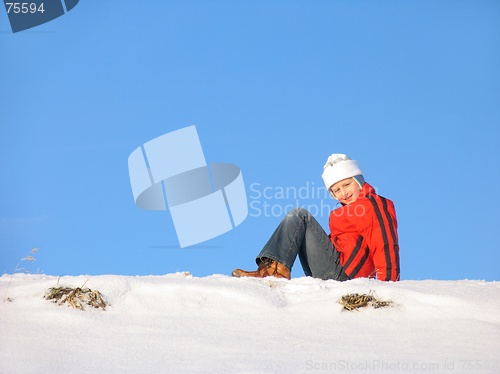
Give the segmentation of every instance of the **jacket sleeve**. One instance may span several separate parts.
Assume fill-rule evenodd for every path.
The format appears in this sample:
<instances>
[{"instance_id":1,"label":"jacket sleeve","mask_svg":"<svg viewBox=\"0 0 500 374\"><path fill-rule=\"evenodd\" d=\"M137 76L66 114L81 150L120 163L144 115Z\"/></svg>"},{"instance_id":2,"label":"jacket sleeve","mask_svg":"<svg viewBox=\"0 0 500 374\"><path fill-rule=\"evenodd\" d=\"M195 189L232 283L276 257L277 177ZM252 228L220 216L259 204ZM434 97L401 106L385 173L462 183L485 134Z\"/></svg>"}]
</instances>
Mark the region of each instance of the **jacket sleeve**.
<instances>
[{"instance_id":1,"label":"jacket sleeve","mask_svg":"<svg viewBox=\"0 0 500 374\"><path fill-rule=\"evenodd\" d=\"M372 223L367 233L368 245L372 254L374 266L379 280L388 281L398 281L400 277L399 254L399 248L397 232L397 222L393 203L389 200L379 196L369 196L370 201L373 208L372 215Z\"/></svg>"}]
</instances>

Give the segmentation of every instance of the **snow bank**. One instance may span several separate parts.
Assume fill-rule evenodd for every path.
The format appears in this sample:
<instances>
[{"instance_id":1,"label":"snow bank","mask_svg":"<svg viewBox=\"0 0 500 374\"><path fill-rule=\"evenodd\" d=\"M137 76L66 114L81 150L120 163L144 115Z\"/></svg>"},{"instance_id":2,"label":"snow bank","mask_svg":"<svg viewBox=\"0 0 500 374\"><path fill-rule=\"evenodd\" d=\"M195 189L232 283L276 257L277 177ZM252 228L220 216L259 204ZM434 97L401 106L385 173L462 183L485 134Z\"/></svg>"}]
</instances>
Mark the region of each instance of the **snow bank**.
<instances>
[{"instance_id":1,"label":"snow bank","mask_svg":"<svg viewBox=\"0 0 500 374\"><path fill-rule=\"evenodd\" d=\"M304 278L288 280L271 278L260 279L234 278L222 275L198 278L182 273L136 277L108 275L90 277L85 286L100 291L111 306L104 311L88 307L85 312L64 306L59 306L42 298L45 291L58 283L63 286L80 287L87 281L87 276L67 277L15 274L7 295L14 301L0 304L0 373L7 373L242 373L313 373L318 372L387 373L391 372L474 373L500 373L500 282L470 281L406 281L391 283L363 279L341 282ZM367 293L371 290L382 300L392 300L396 306L382 309L365 308L357 312L343 311L338 301L342 295L353 292ZM10 275L0 276L0 292L4 296Z\"/></svg>"}]
</instances>

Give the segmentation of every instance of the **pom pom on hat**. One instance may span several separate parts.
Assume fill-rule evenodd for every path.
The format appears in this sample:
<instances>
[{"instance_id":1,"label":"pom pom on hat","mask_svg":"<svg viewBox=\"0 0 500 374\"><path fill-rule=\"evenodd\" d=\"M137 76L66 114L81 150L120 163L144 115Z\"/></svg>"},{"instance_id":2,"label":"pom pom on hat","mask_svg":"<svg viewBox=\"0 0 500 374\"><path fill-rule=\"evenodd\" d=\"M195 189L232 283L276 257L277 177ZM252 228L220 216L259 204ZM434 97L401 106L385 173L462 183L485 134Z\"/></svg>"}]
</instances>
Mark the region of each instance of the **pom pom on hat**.
<instances>
[{"instance_id":1,"label":"pom pom on hat","mask_svg":"<svg viewBox=\"0 0 500 374\"><path fill-rule=\"evenodd\" d=\"M324 171L322 177L325 183L327 190L329 190L332 185L344 179L357 176L362 176L362 172L357 161L350 159L347 155L343 154L332 154L328 159L324 167ZM362 188L362 184L357 180L358 185L359 183ZM364 178L360 178L364 183Z\"/></svg>"}]
</instances>

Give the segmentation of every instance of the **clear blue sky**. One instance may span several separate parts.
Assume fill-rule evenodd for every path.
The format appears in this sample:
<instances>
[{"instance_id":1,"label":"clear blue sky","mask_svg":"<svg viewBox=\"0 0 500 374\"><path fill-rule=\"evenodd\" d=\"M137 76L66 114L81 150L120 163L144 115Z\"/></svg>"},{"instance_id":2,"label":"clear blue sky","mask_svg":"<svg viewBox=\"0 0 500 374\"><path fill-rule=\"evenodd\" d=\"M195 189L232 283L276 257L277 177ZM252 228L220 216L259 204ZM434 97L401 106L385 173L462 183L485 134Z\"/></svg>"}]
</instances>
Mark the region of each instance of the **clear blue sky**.
<instances>
[{"instance_id":1,"label":"clear blue sky","mask_svg":"<svg viewBox=\"0 0 500 374\"><path fill-rule=\"evenodd\" d=\"M332 198L312 196L313 187L322 187L321 171L330 153L344 153L359 162L367 181L395 203L398 217L402 279L471 279L500 280L499 230L500 90L500 1L227 1L115 1L97 2L82 0L70 13L38 27L12 35L6 12L0 10L0 171L0 271L11 273L22 255L39 246L35 264L25 264L29 270L53 275L104 274L142 275L189 271L194 275L229 274L234 268L255 269L254 259L277 225L287 204L336 206ZM194 247L180 248L169 212L144 211L135 206L128 175L127 158L134 149L160 135L195 124L208 162L229 162L241 167L250 206L248 219L231 231ZM302 197L276 195L280 188L299 191L303 186ZM317 212L317 220L327 229L328 212ZM291 276L304 275L297 261Z\"/></svg>"}]
</instances>

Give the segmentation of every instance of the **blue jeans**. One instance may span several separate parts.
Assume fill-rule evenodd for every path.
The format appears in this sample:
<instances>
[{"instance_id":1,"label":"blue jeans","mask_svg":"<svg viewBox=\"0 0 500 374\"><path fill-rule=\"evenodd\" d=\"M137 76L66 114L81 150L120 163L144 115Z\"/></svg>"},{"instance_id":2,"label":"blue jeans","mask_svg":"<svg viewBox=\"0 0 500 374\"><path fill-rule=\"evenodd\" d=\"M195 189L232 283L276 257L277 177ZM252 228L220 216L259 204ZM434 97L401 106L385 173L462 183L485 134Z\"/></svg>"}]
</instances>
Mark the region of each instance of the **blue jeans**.
<instances>
[{"instance_id":1,"label":"blue jeans","mask_svg":"<svg viewBox=\"0 0 500 374\"><path fill-rule=\"evenodd\" d=\"M305 208L295 208L286 215L258 256L256 260L258 265L262 258L269 258L285 265L290 271L298 255L304 271L305 275L323 279L331 279L343 281L348 279L340 263L340 254L334 247L329 237L316 220Z\"/></svg>"}]
</instances>

